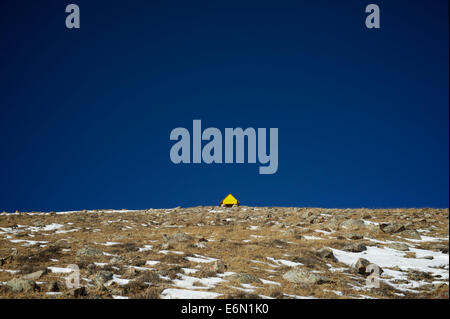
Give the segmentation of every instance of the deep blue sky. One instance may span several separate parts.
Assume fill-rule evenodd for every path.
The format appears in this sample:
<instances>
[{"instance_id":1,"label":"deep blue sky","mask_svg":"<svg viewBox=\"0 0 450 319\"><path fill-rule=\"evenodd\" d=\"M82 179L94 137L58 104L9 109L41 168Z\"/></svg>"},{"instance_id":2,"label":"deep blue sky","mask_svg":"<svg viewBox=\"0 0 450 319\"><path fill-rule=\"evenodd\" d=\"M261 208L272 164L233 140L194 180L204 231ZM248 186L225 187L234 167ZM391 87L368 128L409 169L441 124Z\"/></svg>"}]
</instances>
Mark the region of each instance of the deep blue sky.
<instances>
[{"instance_id":1,"label":"deep blue sky","mask_svg":"<svg viewBox=\"0 0 450 319\"><path fill-rule=\"evenodd\" d=\"M65 1L35 1L1 0L0 8L0 211L46 211L111 208L141 209L155 207L215 205L230 191L245 205L274 206L369 207L449 207L449 4L447 0L301 1L100 1L72 0L81 8L81 30L65 29ZM279 127L279 169L275 175L258 175L258 164L175 165L170 160L170 130L180 126L192 129L192 119L201 119L204 127ZM381 8L381 30L365 29L365 5L376 2Z\"/></svg>"}]
</instances>

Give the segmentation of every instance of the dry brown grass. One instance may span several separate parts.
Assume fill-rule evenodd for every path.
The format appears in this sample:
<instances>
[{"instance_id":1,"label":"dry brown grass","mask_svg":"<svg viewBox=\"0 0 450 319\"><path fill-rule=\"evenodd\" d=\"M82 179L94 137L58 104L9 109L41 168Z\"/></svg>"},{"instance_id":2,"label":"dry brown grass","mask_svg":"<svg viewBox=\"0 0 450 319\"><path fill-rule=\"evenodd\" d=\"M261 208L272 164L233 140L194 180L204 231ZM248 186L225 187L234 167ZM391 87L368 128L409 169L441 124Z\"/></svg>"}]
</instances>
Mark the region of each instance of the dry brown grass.
<instances>
[{"instance_id":1,"label":"dry brown grass","mask_svg":"<svg viewBox=\"0 0 450 319\"><path fill-rule=\"evenodd\" d=\"M230 279L217 285L213 290L223 294L222 298L245 298L260 295L276 298L290 298L286 295L307 296L321 298L353 298L362 294L379 298L392 298L446 296L443 286L437 291L430 289L413 294L403 292L405 296L396 295L396 289L387 286L377 290L359 291L354 286L364 285L365 278L343 264L316 256L317 249L324 247L340 248L351 242L360 242L366 245L380 245L366 239L405 241L395 235L383 233L377 226L354 230L329 226L330 219L344 217L378 222L393 220L409 223L410 229L429 229L427 236L441 237L448 236L448 210L412 209L386 210L361 209L343 210L312 208L255 208L244 207L227 209L220 213L208 213L213 207L196 207L187 209L142 211L125 213L79 212L63 215L58 214L32 215L27 214L0 216L0 227L11 227L16 231L29 226L48 225L53 223L65 225L60 230L77 230L72 232L45 231L8 233L12 238L1 235L0 246L1 270L20 270L20 275L0 270L0 282L5 282L15 277L52 266L62 267L76 263L80 268L82 278L87 278L99 270L109 270L122 277L129 266L146 267L153 270L140 270L128 285L107 287L103 292L90 287L88 297L110 298L114 293L135 298L157 298L162 290L172 285L160 275L174 280L186 267L199 270L188 275L199 279L218 276L209 264L200 264L189 261L184 257L199 255L220 259L226 266L228 272L247 273L263 279L277 282L281 285L251 283L255 288L251 293L240 290L240 284ZM291 268L281 265L274 266L267 257L301 263L309 270L318 271L330 278L331 283L304 287L285 281L281 276ZM0 298L64 298L68 292L64 287L61 296L48 296L46 284L40 284L41 291L33 293L13 293L4 285L0 285ZM187 233L193 238L185 242L171 242L166 254L160 253L164 246L164 235L172 235L179 232ZM97 248L110 255L76 258L76 251L87 246ZM45 283L61 279L63 275L50 272L38 280ZM10 239L41 241L46 241L43 248L39 244L24 247L24 242L13 243ZM419 243L419 248L432 249L436 243ZM110 265L111 255L118 255L123 259ZM352 234L360 234L365 238L357 240L347 239ZM329 265L336 268L347 268L342 272L329 272ZM145 266L146 260L156 260L161 262L153 266ZM62 246L54 243L67 238L66 244ZM139 250L146 245L152 245L153 249ZM107 242L119 242L110 246L102 245ZM94 262L110 264L105 266L95 265ZM307 239L310 235L319 239ZM411 217L402 221L403 216ZM324 233L315 231L333 231Z\"/></svg>"}]
</instances>

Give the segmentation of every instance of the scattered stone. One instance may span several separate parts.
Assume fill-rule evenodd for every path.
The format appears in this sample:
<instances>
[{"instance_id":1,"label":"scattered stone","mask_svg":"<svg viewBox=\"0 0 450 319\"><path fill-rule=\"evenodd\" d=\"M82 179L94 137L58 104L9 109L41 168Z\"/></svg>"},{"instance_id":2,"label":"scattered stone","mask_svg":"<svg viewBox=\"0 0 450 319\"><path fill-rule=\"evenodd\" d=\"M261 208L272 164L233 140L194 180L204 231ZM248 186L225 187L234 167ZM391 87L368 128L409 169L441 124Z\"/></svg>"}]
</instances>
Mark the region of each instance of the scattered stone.
<instances>
[{"instance_id":1,"label":"scattered stone","mask_svg":"<svg viewBox=\"0 0 450 319\"><path fill-rule=\"evenodd\" d=\"M359 219L350 219L343 222L342 221L341 227L348 229L360 229L366 226L363 220Z\"/></svg>"},{"instance_id":2,"label":"scattered stone","mask_svg":"<svg viewBox=\"0 0 450 319\"><path fill-rule=\"evenodd\" d=\"M22 279L34 281L37 281L39 279L48 272L47 269L38 271L22 276Z\"/></svg>"},{"instance_id":3,"label":"scattered stone","mask_svg":"<svg viewBox=\"0 0 450 319\"><path fill-rule=\"evenodd\" d=\"M103 256L103 251L102 251L99 249L92 247L84 247L86 248L82 248L77 251L77 257L98 257Z\"/></svg>"},{"instance_id":4,"label":"scattered stone","mask_svg":"<svg viewBox=\"0 0 450 319\"><path fill-rule=\"evenodd\" d=\"M317 250L317 252L316 252L319 257L324 258L330 259L334 261L337 261L336 257L334 255L332 250L328 248L324 247Z\"/></svg>"},{"instance_id":5,"label":"scattered stone","mask_svg":"<svg viewBox=\"0 0 450 319\"><path fill-rule=\"evenodd\" d=\"M172 243L180 242L184 242L192 240L192 237L184 233L181 233L179 232L172 235L168 235L164 234L163 236L163 240L166 242L174 242Z\"/></svg>"},{"instance_id":6,"label":"scattered stone","mask_svg":"<svg viewBox=\"0 0 450 319\"><path fill-rule=\"evenodd\" d=\"M312 272L302 268L298 266L287 272L283 275L283 279L293 283L305 285L309 285L329 283L330 281L328 278L318 274Z\"/></svg>"},{"instance_id":7,"label":"scattered stone","mask_svg":"<svg viewBox=\"0 0 450 319\"><path fill-rule=\"evenodd\" d=\"M114 256L116 257L111 258L109 262L111 264L120 264L124 262L124 259L123 258L119 256Z\"/></svg>"},{"instance_id":8,"label":"scattered stone","mask_svg":"<svg viewBox=\"0 0 450 319\"><path fill-rule=\"evenodd\" d=\"M85 287L84 286L77 288L76 288L69 291L69 295L74 298L77 298L88 295L87 294L87 291Z\"/></svg>"},{"instance_id":9,"label":"scattered stone","mask_svg":"<svg viewBox=\"0 0 450 319\"><path fill-rule=\"evenodd\" d=\"M354 243L346 245L341 249L345 251L358 253L363 251L367 250L367 248L364 244L360 243Z\"/></svg>"},{"instance_id":10,"label":"scattered stone","mask_svg":"<svg viewBox=\"0 0 450 319\"><path fill-rule=\"evenodd\" d=\"M91 275L91 279L98 285L96 286L102 286L107 282L113 278L113 273L109 271L100 271L98 272L92 276Z\"/></svg>"},{"instance_id":11,"label":"scattered stone","mask_svg":"<svg viewBox=\"0 0 450 319\"><path fill-rule=\"evenodd\" d=\"M397 223L381 223L379 226L382 231L390 234L402 232L405 230L405 226L403 224Z\"/></svg>"},{"instance_id":12,"label":"scattered stone","mask_svg":"<svg viewBox=\"0 0 450 319\"><path fill-rule=\"evenodd\" d=\"M366 273L366 267L371 263L368 260L363 258L359 258L356 263L355 266L356 269L359 274L365 275Z\"/></svg>"},{"instance_id":13,"label":"scattered stone","mask_svg":"<svg viewBox=\"0 0 450 319\"><path fill-rule=\"evenodd\" d=\"M20 292L32 292L36 290L37 290L37 286L35 282L34 281L21 278L15 278L7 282L7 286L11 288L12 291L17 293Z\"/></svg>"},{"instance_id":14,"label":"scattered stone","mask_svg":"<svg viewBox=\"0 0 450 319\"><path fill-rule=\"evenodd\" d=\"M420 240L421 239L421 235L415 230L405 230L400 233L400 236L407 238Z\"/></svg>"},{"instance_id":15,"label":"scattered stone","mask_svg":"<svg viewBox=\"0 0 450 319\"><path fill-rule=\"evenodd\" d=\"M355 240L359 240L364 238L364 236L360 234L355 233L351 233L346 236L347 238L348 239Z\"/></svg>"},{"instance_id":16,"label":"scattered stone","mask_svg":"<svg viewBox=\"0 0 450 319\"><path fill-rule=\"evenodd\" d=\"M262 283L262 281L254 275L246 273L238 273L232 276L232 278L236 280L240 283L244 284L257 283Z\"/></svg>"}]
</instances>

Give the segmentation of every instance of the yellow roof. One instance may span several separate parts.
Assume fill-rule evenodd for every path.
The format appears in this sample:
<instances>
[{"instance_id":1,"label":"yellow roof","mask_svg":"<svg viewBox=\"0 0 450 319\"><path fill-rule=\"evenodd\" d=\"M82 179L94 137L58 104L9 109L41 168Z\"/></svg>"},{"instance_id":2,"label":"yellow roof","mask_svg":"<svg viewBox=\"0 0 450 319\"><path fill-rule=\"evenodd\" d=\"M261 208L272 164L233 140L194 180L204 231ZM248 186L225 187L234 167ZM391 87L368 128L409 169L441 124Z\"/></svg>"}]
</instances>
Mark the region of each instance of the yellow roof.
<instances>
[{"instance_id":1,"label":"yellow roof","mask_svg":"<svg viewBox=\"0 0 450 319\"><path fill-rule=\"evenodd\" d=\"M229 194L222 200L223 201L219 204L228 205L239 205L239 202L233 195Z\"/></svg>"}]
</instances>

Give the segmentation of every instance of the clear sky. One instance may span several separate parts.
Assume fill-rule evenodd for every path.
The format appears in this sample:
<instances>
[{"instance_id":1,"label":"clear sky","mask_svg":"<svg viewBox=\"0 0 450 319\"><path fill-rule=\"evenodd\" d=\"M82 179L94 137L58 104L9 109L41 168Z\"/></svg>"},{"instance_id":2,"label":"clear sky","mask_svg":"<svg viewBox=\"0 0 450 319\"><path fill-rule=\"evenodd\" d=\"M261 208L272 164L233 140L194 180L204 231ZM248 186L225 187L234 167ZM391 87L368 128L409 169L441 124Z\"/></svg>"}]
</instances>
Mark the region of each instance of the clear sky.
<instances>
[{"instance_id":1,"label":"clear sky","mask_svg":"<svg viewBox=\"0 0 450 319\"><path fill-rule=\"evenodd\" d=\"M50 211L111 208L142 209L152 207L215 205L230 192L244 205L269 206L372 207L449 207L449 4L448 0L330 1L100 1L72 0L81 8L81 30L68 30L65 26L65 2L1 0L0 6L0 211ZM275 175L258 175L258 164L195 164L175 165L170 160L170 131L176 127L186 127L192 132L193 119L201 119L203 127L246 127L279 128L279 168ZM365 5L377 3L381 10L381 29L366 29L365 24Z\"/></svg>"}]
</instances>

